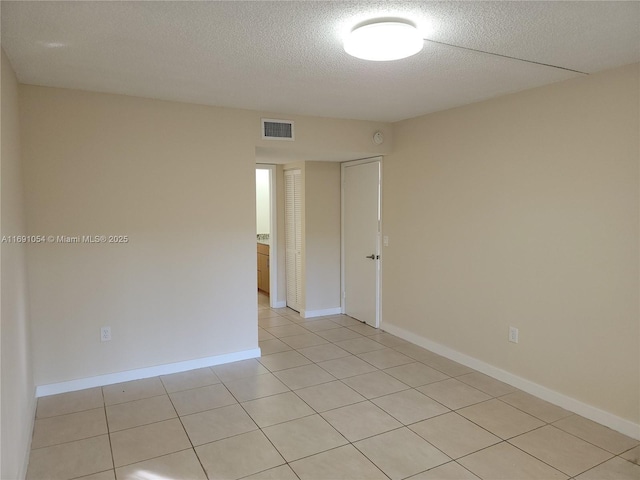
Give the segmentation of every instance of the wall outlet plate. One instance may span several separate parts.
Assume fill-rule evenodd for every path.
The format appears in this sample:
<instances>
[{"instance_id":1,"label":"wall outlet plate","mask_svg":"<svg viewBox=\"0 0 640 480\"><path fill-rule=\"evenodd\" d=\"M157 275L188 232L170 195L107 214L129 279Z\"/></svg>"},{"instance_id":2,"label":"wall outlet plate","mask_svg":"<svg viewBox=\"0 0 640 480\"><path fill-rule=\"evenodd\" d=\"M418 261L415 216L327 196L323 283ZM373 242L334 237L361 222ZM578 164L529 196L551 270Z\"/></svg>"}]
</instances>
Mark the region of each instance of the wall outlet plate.
<instances>
[{"instance_id":1,"label":"wall outlet plate","mask_svg":"<svg viewBox=\"0 0 640 480\"><path fill-rule=\"evenodd\" d=\"M112 340L111 339L111 331L110 327L101 327L100 331L101 341L103 342Z\"/></svg>"},{"instance_id":2,"label":"wall outlet plate","mask_svg":"<svg viewBox=\"0 0 640 480\"><path fill-rule=\"evenodd\" d=\"M511 326L509 328L509 336L508 338L510 342L518 344L519 331L518 328Z\"/></svg>"}]
</instances>

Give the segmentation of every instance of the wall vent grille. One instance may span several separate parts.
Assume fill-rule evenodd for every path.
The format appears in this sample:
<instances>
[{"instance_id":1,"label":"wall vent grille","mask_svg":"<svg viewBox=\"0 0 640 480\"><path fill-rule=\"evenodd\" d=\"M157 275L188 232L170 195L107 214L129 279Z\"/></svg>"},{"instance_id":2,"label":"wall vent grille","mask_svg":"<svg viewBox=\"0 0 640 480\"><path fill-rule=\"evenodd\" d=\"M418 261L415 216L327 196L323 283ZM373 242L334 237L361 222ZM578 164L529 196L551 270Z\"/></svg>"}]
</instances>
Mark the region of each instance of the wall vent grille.
<instances>
[{"instance_id":1,"label":"wall vent grille","mask_svg":"<svg viewBox=\"0 0 640 480\"><path fill-rule=\"evenodd\" d=\"M293 141L294 139L294 121L271 119L262 119L262 139L284 140Z\"/></svg>"}]
</instances>

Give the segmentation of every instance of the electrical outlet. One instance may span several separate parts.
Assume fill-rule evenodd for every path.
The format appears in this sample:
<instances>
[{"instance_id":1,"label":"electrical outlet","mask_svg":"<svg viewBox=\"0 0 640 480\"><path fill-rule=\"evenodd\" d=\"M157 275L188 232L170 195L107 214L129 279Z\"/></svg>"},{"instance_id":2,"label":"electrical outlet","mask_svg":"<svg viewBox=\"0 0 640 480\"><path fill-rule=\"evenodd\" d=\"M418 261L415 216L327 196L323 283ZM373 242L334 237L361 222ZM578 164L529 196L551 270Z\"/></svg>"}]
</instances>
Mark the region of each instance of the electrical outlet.
<instances>
[{"instance_id":1,"label":"electrical outlet","mask_svg":"<svg viewBox=\"0 0 640 480\"><path fill-rule=\"evenodd\" d=\"M101 339L102 342L109 341L111 340L111 331L110 327L106 326L108 327L101 327L100 331Z\"/></svg>"},{"instance_id":2,"label":"electrical outlet","mask_svg":"<svg viewBox=\"0 0 640 480\"><path fill-rule=\"evenodd\" d=\"M509 341L517 344L518 342L519 331L517 327L510 326L509 329L509 338L508 336Z\"/></svg>"}]
</instances>

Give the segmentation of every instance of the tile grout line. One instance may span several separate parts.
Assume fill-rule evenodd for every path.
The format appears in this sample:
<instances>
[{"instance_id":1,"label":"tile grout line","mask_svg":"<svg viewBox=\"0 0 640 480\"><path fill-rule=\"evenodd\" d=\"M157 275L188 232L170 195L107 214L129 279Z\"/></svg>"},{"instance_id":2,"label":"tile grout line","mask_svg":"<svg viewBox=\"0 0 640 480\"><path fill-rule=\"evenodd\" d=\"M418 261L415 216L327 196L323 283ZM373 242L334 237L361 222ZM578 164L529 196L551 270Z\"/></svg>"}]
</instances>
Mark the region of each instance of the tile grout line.
<instances>
[{"instance_id":1,"label":"tile grout line","mask_svg":"<svg viewBox=\"0 0 640 480\"><path fill-rule=\"evenodd\" d=\"M242 408L245 413L251 420L255 425L264 438L268 439L267 440L275 450L285 463L283 464L288 465L287 461L282 454L276 447L271 440L264 432L262 428L258 425L256 421L250 414L242 404L241 402L238 402L239 406ZM248 475L246 476L249 476L259 472L255 472ZM262 471L265 471L270 469L266 469ZM277 466L275 467L271 467L273 468L277 468ZM230 393L233 395L232 391ZM289 393L287 392L282 392L285 393ZM293 393L291 390L290 391ZM263 398L265 397L260 397ZM236 400L237 402L237 397ZM231 437L226 437L229 438Z\"/></svg>"},{"instance_id":2,"label":"tile grout line","mask_svg":"<svg viewBox=\"0 0 640 480\"><path fill-rule=\"evenodd\" d=\"M499 396L496 396L492 395L485 391L479 389L474 386L467 383L462 380L457 378L468 374L462 374L455 377L450 376L450 378L455 378L457 379L466 385L479 391L485 394L490 396L491 398L478 402L465 406L455 410L451 409L451 412L455 413L459 415L463 418L469 421L478 427L496 437L501 441L475 451L468 454L452 460L457 463L458 460L495 446L502 443L506 443L517 449L521 451L527 455L543 463L553 469L567 475L566 473L547 463L533 455L521 449L514 445L509 442L510 439L515 438L521 435L524 435L531 432L544 427L551 424L550 423L538 418L511 405L499 399ZM509 438L505 439L487 429L461 414L457 411L474 405L488 402L495 399L499 400L503 403L517 409L517 410L543 422L545 424L523 433ZM432 366L425 363L428 366L437 370L437 368ZM514 392L510 392L500 396L507 395ZM441 371L442 374L449 375L444 372ZM431 444L428 440L424 440ZM464 465L460 465L465 469ZM432 399L436 402L438 400ZM434 383L439 383L437 382L431 382ZM418 360L418 362L423 363ZM440 381L445 381L444 379ZM403 353L404 352L398 352Z\"/></svg>"},{"instance_id":3,"label":"tile grout line","mask_svg":"<svg viewBox=\"0 0 640 480\"><path fill-rule=\"evenodd\" d=\"M415 388L410 386L398 379L397 380L401 383L405 384L408 388L399 392L394 392L386 395L382 395L377 397L369 398L363 397L366 399L361 402L356 402L347 406L356 405L367 402L371 404L380 409L400 424L400 427L395 428L390 430L366 437L357 440L356 442L363 441L374 437L405 428L413 433L419 437L423 438L415 432L409 428L409 426L405 424L390 413L375 404L372 400L376 398L380 398L398 393L409 390L415 390ZM366 456L366 454L359 449L357 447L354 443L345 437L342 433L338 431L347 442L351 445L374 465L386 476L389 478L378 466L373 460ZM336 410L344 407L344 406L333 408L335 409L330 409L321 413L316 410L310 405L308 406L317 413L326 422L330 424L333 429L337 431L336 427L334 427L331 423L326 420L322 414L328 411ZM422 439L427 443L440 452L452 461L455 461L451 457L434 445L429 442L425 439ZM352 390L361 395L361 394L348 385L342 381L344 379L336 379L348 388ZM377 371L387 373L383 371L385 370L380 368L375 365L371 364ZM359 358L367 363L366 360L362 359L356 355L352 354L354 357ZM448 413L452 411L448 407L442 406L450 411L445 413ZM440 403L432 399L432 400L440 405ZM416 391L422 395L422 392ZM351 377L343 377L346 378L353 378ZM418 423L422 420L413 423ZM373 371L368 373L374 373ZM427 397L425 394L425 397L429 398L431 397ZM307 456L313 456L315 454ZM341 358L346 358L344 357L338 357ZM368 353L367 351L363 353ZM393 368L392 366L388 368ZM338 446L334 448L339 448ZM322 453L321 451L317 453ZM307 458L306 456L302 458ZM396 377L391 376L394 378ZM429 417L432 418L434 417ZM435 468L438 466L434 467Z\"/></svg>"},{"instance_id":4,"label":"tile grout line","mask_svg":"<svg viewBox=\"0 0 640 480\"><path fill-rule=\"evenodd\" d=\"M156 395L152 397L147 397L140 399L131 401L145 400L149 398L154 398L166 395L169 399L176 414L175 418L179 420L187 438L192 446L187 448L178 450L174 452L167 453L142 460L119 466L116 468L121 468L143 462L172 455L176 453L185 452L183 451L193 450L200 463L200 460L195 451L195 448L182 423L181 418L178 413L171 399L167 393L161 395ZM175 419L173 418L169 418L171 419L167 419L156 421L141 425L139 425L125 429L119 430L113 433L118 433L123 431L164 422ZM166 388L159 375L158 377L164 387L166 393ZM124 402L116 405L121 405L128 402ZM205 471L205 475L207 474L203 466L203 471Z\"/></svg>"},{"instance_id":5,"label":"tile grout line","mask_svg":"<svg viewBox=\"0 0 640 480\"><path fill-rule=\"evenodd\" d=\"M310 416L317 415L324 421L345 440L347 444L335 447L325 450L308 455L297 459L294 461L299 461L313 456L340 448L347 445L350 445L363 455L368 460L384 475L389 478L376 464L363 453L347 438L330 423L326 420L322 414L327 412L319 412L305 401L304 399L297 394L295 390L291 390L296 396L298 398L308 406L314 413L301 418L306 418ZM342 383L347 387L354 391L340 379L336 378L330 382L326 382L318 384L307 386L302 388L308 388L333 382L334 381L338 381ZM300 478L290 464L291 462L287 462L285 458L285 462L298 478ZM349 405L355 405L359 403L363 403L367 402L372 403L370 400L365 398L362 402L357 402ZM281 425L298 419L293 419L291 420L284 421L274 425ZM329 411L337 409L343 407L336 407L336 408L328 410ZM264 436L271 441L267 435L263 432ZM276 446L271 442L274 447L280 453ZM314 361L313 364L318 365ZM262 426L258 428L262 430ZM299 350L294 349L295 352ZM330 344L334 344L331 341ZM370 436L366 438L371 438Z\"/></svg>"},{"instance_id":6,"label":"tile grout line","mask_svg":"<svg viewBox=\"0 0 640 480\"><path fill-rule=\"evenodd\" d=\"M187 448L181 449L174 452L166 453L148 458L134 462L125 464L117 467L114 469L119 469L127 467L141 463L154 460L172 455L183 452L193 450L192 446ZM83 478L82 476L77 478ZM95 473L100 473L99 471Z\"/></svg>"},{"instance_id":7,"label":"tile grout line","mask_svg":"<svg viewBox=\"0 0 640 480\"><path fill-rule=\"evenodd\" d=\"M607 461L619 455L614 453L587 440L564 430L556 426L552 423L547 423L544 425L539 427L515 436L508 439L509 440L513 439L548 426L548 427L552 427L560 431L565 434L569 435L598 449L607 453L608 454L612 455L612 457L604 461ZM517 449L520 448L515 445Z\"/></svg>"},{"instance_id":8,"label":"tile grout line","mask_svg":"<svg viewBox=\"0 0 640 480\"><path fill-rule=\"evenodd\" d=\"M101 386L100 391L103 402L104 413L105 417L105 421L107 429L107 438L108 436L112 464L113 468L114 477L116 476L115 469L115 461L113 451L113 447L111 437L111 432L109 424L109 418L107 412L107 407L105 399L104 392L103 388Z\"/></svg>"},{"instance_id":9,"label":"tile grout line","mask_svg":"<svg viewBox=\"0 0 640 480\"><path fill-rule=\"evenodd\" d=\"M191 446L191 450L194 454L207 479L209 479L209 476L201 460L196 451L192 441L181 418L173 401L167 390L166 386L160 377L159 377L162 384L165 390L167 396L181 425L184 432ZM208 368L215 374L211 368L207 367ZM172 453L178 453L177 451Z\"/></svg>"},{"instance_id":10,"label":"tile grout line","mask_svg":"<svg viewBox=\"0 0 640 480\"><path fill-rule=\"evenodd\" d=\"M384 475L388 478L390 478L386 473L381 470L379 466L368 457L359 449L358 449L356 445L347 438L330 423L326 420L322 414L323 413L345 407L344 406L338 407L333 408L335 409L330 409L321 413L319 412L310 405L302 398L297 394L295 390L291 391L310 408L314 413L316 415L320 416L326 423L330 425L330 427L343 437L347 444L345 445L350 445L354 448L370 462ZM341 378L337 378L337 377L333 380L329 382L325 382L318 384L308 386L302 388L308 388L323 384L330 383L334 381L338 381L344 385L351 390L361 395L361 394L345 383L344 384L343 379L350 378L357 376L362 374L357 374L352 376ZM391 415L389 415L401 425L399 427L367 437L358 440L356 441L361 441L370 438L386 433L404 428L408 428L404 424ZM334 448L315 453L295 460L298 461L303 459L311 457L315 455L336 449L341 447L334 447ZM356 405L360 403L364 403L367 402L379 408L380 408L371 401L372 399L367 398L363 396L364 400L360 402L356 402L347 406ZM329 374L333 376L330 372L325 369L320 365L312 360L312 364L316 365ZM383 370L374 365L369 364L376 369L374 372L367 372L369 373L373 373L377 370L379 372ZM342 348L334 342L329 341L329 344L337 346L340 348ZM292 421L296 420L296 419L280 422L279 424L283 424ZM349 352L352 357L359 358L354 353ZM293 350L304 356L301 352L294 348ZM370 363L363 359L359 359L366 363ZM413 387L407 386L409 390ZM449 456L445 454L446 458L450 458ZM344 357L339 357L340 358L347 358L346 356ZM404 383L397 379L395 379L401 382L399 383ZM385 395L378 397L373 398L379 398ZM277 451L277 449L274 444L274 449L275 447ZM343 341L342 339L337 341ZM300 418L306 418L305 416ZM435 445L434 448L438 448ZM289 462L286 464L289 465ZM365 338L367 337L362 337ZM302 347L305 348L307 347ZM332 360L327 360L330 361ZM387 413L389 412L384 412ZM311 416L313 415L308 415Z\"/></svg>"},{"instance_id":11,"label":"tile grout line","mask_svg":"<svg viewBox=\"0 0 640 480\"><path fill-rule=\"evenodd\" d=\"M140 424L124 428L118 430L110 431L110 433L116 434L137 428L153 425L171 420L179 417L170 417L172 418L167 418L159 420L156 420L145 423ZM115 405L125 405L126 403L130 403L140 401L148 400L152 398L157 398L167 396L169 400L172 404L171 399L166 393L162 395L156 395L152 397L147 397L129 402L120 403Z\"/></svg>"},{"instance_id":12,"label":"tile grout line","mask_svg":"<svg viewBox=\"0 0 640 480\"><path fill-rule=\"evenodd\" d=\"M567 472L565 472L559 468L554 466L532 454L524 450L516 445L512 444L509 440L519 437L520 435L516 436L509 438L511 439L504 440L504 442L520 451L525 454L543 463L553 469L565 475L570 478L574 478L577 475L583 473L583 471L575 475L572 475ZM523 433L522 435L544 428L546 425L539 427L528 432ZM609 459L605 460L608 461Z\"/></svg>"}]
</instances>

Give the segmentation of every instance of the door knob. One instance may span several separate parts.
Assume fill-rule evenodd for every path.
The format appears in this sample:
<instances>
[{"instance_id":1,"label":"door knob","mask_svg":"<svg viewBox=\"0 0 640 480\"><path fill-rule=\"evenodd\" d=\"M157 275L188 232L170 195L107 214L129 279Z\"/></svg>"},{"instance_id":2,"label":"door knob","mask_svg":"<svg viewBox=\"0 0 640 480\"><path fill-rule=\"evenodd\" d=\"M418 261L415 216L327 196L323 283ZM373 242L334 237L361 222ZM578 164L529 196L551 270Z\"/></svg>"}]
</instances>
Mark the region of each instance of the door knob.
<instances>
[{"instance_id":1,"label":"door knob","mask_svg":"<svg viewBox=\"0 0 640 480\"><path fill-rule=\"evenodd\" d=\"M366 258L371 259L375 259L375 254L373 254L369 256L366 256Z\"/></svg>"}]
</instances>

